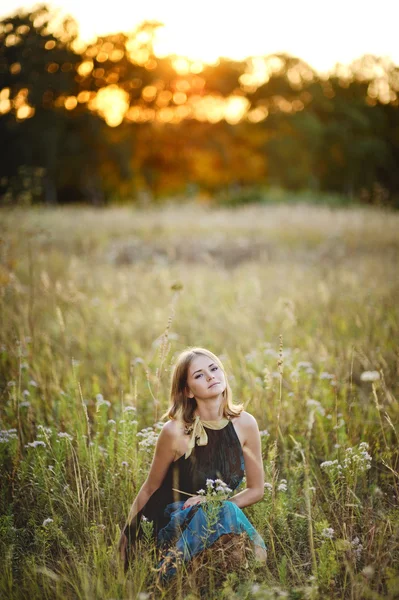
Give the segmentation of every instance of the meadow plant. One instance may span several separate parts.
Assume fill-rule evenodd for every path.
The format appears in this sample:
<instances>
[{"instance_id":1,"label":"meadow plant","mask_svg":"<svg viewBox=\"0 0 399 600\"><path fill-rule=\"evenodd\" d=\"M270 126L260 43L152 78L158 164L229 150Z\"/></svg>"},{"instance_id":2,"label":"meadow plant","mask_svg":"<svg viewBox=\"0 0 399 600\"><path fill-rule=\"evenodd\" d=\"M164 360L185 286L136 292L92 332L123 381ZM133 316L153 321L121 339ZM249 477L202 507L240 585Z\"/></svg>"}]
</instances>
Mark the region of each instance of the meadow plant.
<instances>
[{"instance_id":1,"label":"meadow plant","mask_svg":"<svg viewBox=\"0 0 399 600\"><path fill-rule=\"evenodd\" d=\"M187 344L208 346L223 356L234 396L259 422L266 484L263 500L244 510L269 547L266 568L244 560L244 572L227 574L217 583L212 562L205 562L206 597L237 598L385 598L393 600L399 596L399 522L397 333L399 329L398 215L375 209L339 209L296 205L241 208L233 212L191 206L143 211L135 209L31 209L2 211L0 222L0 395L0 598L16 599L123 598L169 597L158 585L157 562L150 523L142 522L145 540L126 575L118 561L115 548L131 504L146 477L168 399L170 374L176 356ZM203 490L211 522L230 493L218 480ZM176 578L174 598L198 597L199 589L183 569Z\"/></svg>"}]
</instances>

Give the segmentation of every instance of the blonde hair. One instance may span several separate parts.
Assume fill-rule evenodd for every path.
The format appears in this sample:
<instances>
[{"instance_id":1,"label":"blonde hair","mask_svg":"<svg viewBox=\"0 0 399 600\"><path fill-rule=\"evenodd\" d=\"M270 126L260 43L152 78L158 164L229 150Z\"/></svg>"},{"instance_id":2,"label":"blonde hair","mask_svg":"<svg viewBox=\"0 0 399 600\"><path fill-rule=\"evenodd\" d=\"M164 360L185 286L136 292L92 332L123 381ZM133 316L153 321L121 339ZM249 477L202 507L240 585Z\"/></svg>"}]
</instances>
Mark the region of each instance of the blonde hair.
<instances>
[{"instance_id":1,"label":"blonde hair","mask_svg":"<svg viewBox=\"0 0 399 600\"><path fill-rule=\"evenodd\" d=\"M232 394L223 365L219 358L207 349L196 347L185 349L178 357L173 370L171 382L170 397L171 406L164 416L166 416L170 419L177 419L189 424L194 421L194 415L197 404L195 398L188 398L186 394L188 373L189 366L195 357L201 355L206 356L212 360L224 373L226 381L226 388L223 392L223 417L228 418L239 416L243 409L242 405L234 404L232 398Z\"/></svg>"}]
</instances>

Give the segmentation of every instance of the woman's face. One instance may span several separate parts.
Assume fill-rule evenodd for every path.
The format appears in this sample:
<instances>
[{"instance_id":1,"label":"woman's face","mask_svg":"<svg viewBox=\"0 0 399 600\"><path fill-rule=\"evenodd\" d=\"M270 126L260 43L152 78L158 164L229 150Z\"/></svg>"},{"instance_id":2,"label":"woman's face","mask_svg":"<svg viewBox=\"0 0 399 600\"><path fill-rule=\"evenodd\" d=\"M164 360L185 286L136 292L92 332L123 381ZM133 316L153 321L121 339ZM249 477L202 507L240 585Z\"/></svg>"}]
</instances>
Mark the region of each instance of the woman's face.
<instances>
[{"instance_id":1,"label":"woman's face","mask_svg":"<svg viewBox=\"0 0 399 600\"><path fill-rule=\"evenodd\" d=\"M194 397L198 400L212 399L216 397L221 396L226 388L226 379L223 371L212 359L205 355L196 355L189 365L187 377L187 397L192 398Z\"/></svg>"}]
</instances>

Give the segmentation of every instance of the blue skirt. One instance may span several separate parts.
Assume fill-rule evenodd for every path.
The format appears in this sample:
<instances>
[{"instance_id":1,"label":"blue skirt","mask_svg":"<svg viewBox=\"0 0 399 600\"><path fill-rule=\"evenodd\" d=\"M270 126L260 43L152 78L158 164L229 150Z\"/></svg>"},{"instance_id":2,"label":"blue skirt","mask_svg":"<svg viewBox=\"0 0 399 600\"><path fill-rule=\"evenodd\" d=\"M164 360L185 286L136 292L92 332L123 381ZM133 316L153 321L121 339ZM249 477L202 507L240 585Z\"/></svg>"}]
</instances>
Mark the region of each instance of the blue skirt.
<instances>
[{"instance_id":1,"label":"blue skirt","mask_svg":"<svg viewBox=\"0 0 399 600\"><path fill-rule=\"evenodd\" d=\"M262 538L252 525L241 509L229 501L224 501L215 507L213 503L204 502L183 509L184 501L178 501L167 505L165 509L165 516L169 518L169 523L158 532L158 544L169 549L163 557L158 566L162 579L165 581L175 574L177 562L187 562L200 552L211 546L224 534L239 534L246 533L251 541L256 545L266 550L266 546Z\"/></svg>"}]
</instances>

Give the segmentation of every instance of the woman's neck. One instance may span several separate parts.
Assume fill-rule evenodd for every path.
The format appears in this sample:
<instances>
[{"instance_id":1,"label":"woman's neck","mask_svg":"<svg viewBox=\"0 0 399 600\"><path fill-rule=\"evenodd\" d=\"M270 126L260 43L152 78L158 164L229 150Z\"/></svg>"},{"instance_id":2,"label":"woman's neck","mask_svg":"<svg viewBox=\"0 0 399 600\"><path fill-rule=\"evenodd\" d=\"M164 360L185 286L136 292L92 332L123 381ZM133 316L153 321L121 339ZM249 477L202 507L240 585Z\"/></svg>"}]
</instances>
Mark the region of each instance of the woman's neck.
<instances>
[{"instance_id":1,"label":"woman's neck","mask_svg":"<svg viewBox=\"0 0 399 600\"><path fill-rule=\"evenodd\" d=\"M199 416L201 420L206 421L220 421L223 417L223 397L214 400L198 401L197 399L197 407L195 412L195 416Z\"/></svg>"}]
</instances>

